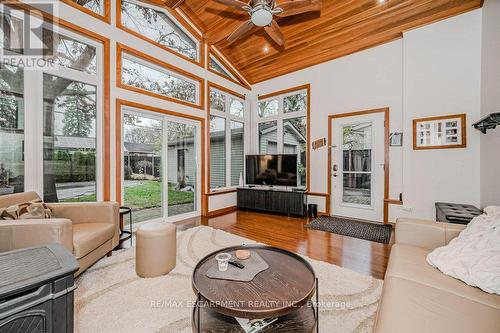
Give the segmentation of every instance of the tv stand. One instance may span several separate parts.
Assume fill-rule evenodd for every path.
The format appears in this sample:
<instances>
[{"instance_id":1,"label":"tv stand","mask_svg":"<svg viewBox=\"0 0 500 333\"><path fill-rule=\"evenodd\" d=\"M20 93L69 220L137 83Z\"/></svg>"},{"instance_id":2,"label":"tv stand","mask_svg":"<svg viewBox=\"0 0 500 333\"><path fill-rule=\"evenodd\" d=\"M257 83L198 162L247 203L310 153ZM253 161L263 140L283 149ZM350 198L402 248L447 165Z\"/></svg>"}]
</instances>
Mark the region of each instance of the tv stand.
<instances>
[{"instance_id":1,"label":"tv stand","mask_svg":"<svg viewBox=\"0 0 500 333\"><path fill-rule=\"evenodd\" d=\"M271 187L247 186L245 187L239 187L237 190L237 208L242 209L284 214L291 215L304 216L307 211L307 197L305 191L299 191L284 189L279 189Z\"/></svg>"}]
</instances>

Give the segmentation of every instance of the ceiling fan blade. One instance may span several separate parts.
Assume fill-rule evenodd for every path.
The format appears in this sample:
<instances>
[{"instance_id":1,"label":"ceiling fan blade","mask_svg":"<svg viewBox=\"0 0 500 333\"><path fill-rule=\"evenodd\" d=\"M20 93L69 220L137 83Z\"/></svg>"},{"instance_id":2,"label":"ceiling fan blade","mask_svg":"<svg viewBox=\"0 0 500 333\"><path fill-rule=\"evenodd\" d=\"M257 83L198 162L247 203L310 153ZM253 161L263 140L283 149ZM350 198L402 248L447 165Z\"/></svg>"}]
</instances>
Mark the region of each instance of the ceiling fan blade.
<instances>
[{"instance_id":1,"label":"ceiling fan blade","mask_svg":"<svg viewBox=\"0 0 500 333\"><path fill-rule=\"evenodd\" d=\"M214 0L214 1L219 3L230 7L235 9L242 10L246 11L246 8L249 7L247 3L237 0Z\"/></svg>"},{"instance_id":2,"label":"ceiling fan blade","mask_svg":"<svg viewBox=\"0 0 500 333\"><path fill-rule=\"evenodd\" d=\"M284 11L276 16L280 17L286 17L314 11L320 11L322 6L321 0L296 0L294 1L288 1L278 4L279 9L280 7Z\"/></svg>"},{"instance_id":3,"label":"ceiling fan blade","mask_svg":"<svg viewBox=\"0 0 500 333\"><path fill-rule=\"evenodd\" d=\"M185 0L165 0L164 4L168 7L174 9L182 4Z\"/></svg>"},{"instance_id":4,"label":"ceiling fan blade","mask_svg":"<svg viewBox=\"0 0 500 333\"><path fill-rule=\"evenodd\" d=\"M242 36L254 27L254 25L250 19L242 24L226 38L231 43L242 37Z\"/></svg>"},{"instance_id":5,"label":"ceiling fan blade","mask_svg":"<svg viewBox=\"0 0 500 333\"><path fill-rule=\"evenodd\" d=\"M285 38L283 34L281 29L275 20L273 20L271 24L271 25L265 27L265 30L270 37L280 46L284 46L285 42Z\"/></svg>"}]
</instances>

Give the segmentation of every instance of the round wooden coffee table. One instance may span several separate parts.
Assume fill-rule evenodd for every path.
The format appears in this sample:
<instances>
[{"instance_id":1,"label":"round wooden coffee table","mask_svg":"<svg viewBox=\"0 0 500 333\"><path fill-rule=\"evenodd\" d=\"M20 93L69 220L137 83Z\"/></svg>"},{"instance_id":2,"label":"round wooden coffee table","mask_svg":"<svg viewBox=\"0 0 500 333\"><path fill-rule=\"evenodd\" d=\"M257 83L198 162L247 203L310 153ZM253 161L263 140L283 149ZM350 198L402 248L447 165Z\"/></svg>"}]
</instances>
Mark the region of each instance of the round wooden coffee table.
<instances>
[{"instance_id":1,"label":"round wooden coffee table","mask_svg":"<svg viewBox=\"0 0 500 333\"><path fill-rule=\"evenodd\" d=\"M316 290L316 278L314 270L306 260L294 253L273 247L258 245L245 245L222 249L212 253L203 258L194 269L192 281L193 290L199 299L201 306L194 309L193 314L193 332L220 332L223 326L225 332L244 332L234 318L258 319L279 318L277 322L266 328L263 332L278 332L286 326L286 332L313 332L316 326L316 312L310 301ZM233 253L239 249L245 249L258 253L268 265L268 269L259 273L249 282L213 279L206 276L206 272L212 267L217 265L215 257L218 253L225 252ZM201 323L198 331L198 319Z\"/></svg>"}]
</instances>

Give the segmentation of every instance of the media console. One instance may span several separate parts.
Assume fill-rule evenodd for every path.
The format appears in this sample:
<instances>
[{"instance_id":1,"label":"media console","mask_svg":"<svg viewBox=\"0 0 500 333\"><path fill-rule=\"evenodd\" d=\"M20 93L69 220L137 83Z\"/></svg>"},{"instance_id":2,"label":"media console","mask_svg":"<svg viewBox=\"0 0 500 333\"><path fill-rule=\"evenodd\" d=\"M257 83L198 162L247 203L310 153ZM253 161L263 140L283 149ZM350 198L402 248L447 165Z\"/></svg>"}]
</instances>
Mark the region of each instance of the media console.
<instances>
[{"instance_id":1,"label":"media console","mask_svg":"<svg viewBox=\"0 0 500 333\"><path fill-rule=\"evenodd\" d=\"M307 196L305 191L281 189L269 187L262 187L256 186L254 187L239 187L237 190L237 208L240 209L254 210L275 213L291 215L304 216L307 211Z\"/></svg>"}]
</instances>

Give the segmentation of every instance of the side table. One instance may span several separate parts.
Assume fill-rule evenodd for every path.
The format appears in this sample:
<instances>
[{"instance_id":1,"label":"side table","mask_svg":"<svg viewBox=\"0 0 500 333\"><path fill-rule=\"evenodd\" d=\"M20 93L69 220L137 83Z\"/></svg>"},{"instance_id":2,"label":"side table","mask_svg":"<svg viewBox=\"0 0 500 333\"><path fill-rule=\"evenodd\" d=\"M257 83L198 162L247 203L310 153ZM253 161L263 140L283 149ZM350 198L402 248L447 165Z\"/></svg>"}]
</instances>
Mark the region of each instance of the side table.
<instances>
[{"instance_id":1,"label":"side table","mask_svg":"<svg viewBox=\"0 0 500 333\"><path fill-rule=\"evenodd\" d=\"M133 243L133 236L132 238L133 228L132 209L129 207L121 206L123 207L120 207L120 242L130 239L131 245L132 247ZM127 214L129 215L129 231L124 230L124 219Z\"/></svg>"}]
</instances>

